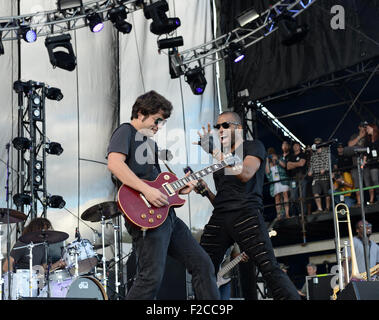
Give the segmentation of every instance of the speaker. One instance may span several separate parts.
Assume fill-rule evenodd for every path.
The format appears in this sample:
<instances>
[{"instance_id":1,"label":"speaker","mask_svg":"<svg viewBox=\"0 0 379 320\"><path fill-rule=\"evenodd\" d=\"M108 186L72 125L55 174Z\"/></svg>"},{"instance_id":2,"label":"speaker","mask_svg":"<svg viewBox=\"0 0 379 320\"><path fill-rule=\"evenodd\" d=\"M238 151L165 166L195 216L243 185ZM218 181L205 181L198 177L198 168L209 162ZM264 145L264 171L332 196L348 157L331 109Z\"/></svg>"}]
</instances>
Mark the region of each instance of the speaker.
<instances>
[{"instance_id":1,"label":"speaker","mask_svg":"<svg viewBox=\"0 0 379 320\"><path fill-rule=\"evenodd\" d=\"M345 288L345 289L340 292L336 300L379 300L379 281L351 281Z\"/></svg>"},{"instance_id":2,"label":"speaker","mask_svg":"<svg viewBox=\"0 0 379 320\"><path fill-rule=\"evenodd\" d=\"M306 276L308 295L308 300L330 300L331 296L332 296L333 292L331 285L331 280L334 275L335 274L324 274L326 275Z\"/></svg>"},{"instance_id":3,"label":"speaker","mask_svg":"<svg viewBox=\"0 0 379 320\"><path fill-rule=\"evenodd\" d=\"M165 270L161 285L157 295L157 300L187 300L186 272L184 265L175 259L167 255ZM127 289L130 290L136 273L136 259L134 250L127 261Z\"/></svg>"}]
</instances>

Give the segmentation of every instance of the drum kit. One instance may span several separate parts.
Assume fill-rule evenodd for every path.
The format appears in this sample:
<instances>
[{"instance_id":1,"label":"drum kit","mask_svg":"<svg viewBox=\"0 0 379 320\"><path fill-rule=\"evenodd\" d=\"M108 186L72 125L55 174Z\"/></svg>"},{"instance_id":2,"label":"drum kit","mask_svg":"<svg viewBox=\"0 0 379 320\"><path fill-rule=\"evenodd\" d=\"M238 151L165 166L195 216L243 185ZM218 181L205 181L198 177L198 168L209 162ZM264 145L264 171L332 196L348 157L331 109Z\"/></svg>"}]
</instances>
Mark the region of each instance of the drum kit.
<instances>
[{"instance_id":1,"label":"drum kit","mask_svg":"<svg viewBox=\"0 0 379 320\"><path fill-rule=\"evenodd\" d=\"M26 233L18 239L26 245L14 248L12 250L29 249L29 269L18 269L14 272L8 272L2 276L0 267L0 299L12 300L32 298L34 299L43 298L95 299L102 300L108 300L108 276L105 249L111 243L105 243L105 226L109 224L113 225L114 243L114 288L116 300L119 296L120 287L118 265L120 260L118 254L118 241L119 225L105 221L117 217L120 213L116 202L110 201L101 203L89 208L81 215L81 219L91 222L101 222L101 244L92 244L88 239L81 239L80 234L77 229L75 233L76 240L62 247L61 258L65 265L63 269L56 270L48 268L45 272L41 266L33 266L33 247L45 245L45 261L49 261L48 252L49 245L65 241L69 236L66 232L47 230ZM23 213L9 209L9 217L7 213L8 209L0 209L0 235L3 224L11 224L25 221L27 217ZM102 248L102 258L95 252ZM0 261L1 265L4 258L0 250ZM102 269L102 273L98 274L98 269ZM1 247L1 235L0 237L0 249Z\"/></svg>"}]
</instances>

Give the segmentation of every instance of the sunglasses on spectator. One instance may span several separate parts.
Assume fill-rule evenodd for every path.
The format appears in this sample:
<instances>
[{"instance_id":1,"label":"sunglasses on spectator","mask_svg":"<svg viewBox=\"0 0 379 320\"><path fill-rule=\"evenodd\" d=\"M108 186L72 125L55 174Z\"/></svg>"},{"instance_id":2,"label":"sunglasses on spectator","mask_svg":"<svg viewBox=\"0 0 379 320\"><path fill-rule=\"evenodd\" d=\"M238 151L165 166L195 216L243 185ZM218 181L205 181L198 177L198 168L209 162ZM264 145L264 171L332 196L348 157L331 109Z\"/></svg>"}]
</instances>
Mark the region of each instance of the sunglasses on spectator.
<instances>
[{"instance_id":1,"label":"sunglasses on spectator","mask_svg":"<svg viewBox=\"0 0 379 320\"><path fill-rule=\"evenodd\" d=\"M224 127L222 128L227 129L229 128L231 124L238 125L239 125L238 123L230 122L222 122L224 123L214 125L214 128L218 130L221 128L219 127Z\"/></svg>"},{"instance_id":2,"label":"sunglasses on spectator","mask_svg":"<svg viewBox=\"0 0 379 320\"><path fill-rule=\"evenodd\" d=\"M366 228L372 228L372 224L366 224ZM359 228L363 229L363 225L359 225Z\"/></svg>"},{"instance_id":3,"label":"sunglasses on spectator","mask_svg":"<svg viewBox=\"0 0 379 320\"><path fill-rule=\"evenodd\" d=\"M155 125L159 125L162 126L166 124L167 120L165 119L157 118L154 122Z\"/></svg>"}]
</instances>

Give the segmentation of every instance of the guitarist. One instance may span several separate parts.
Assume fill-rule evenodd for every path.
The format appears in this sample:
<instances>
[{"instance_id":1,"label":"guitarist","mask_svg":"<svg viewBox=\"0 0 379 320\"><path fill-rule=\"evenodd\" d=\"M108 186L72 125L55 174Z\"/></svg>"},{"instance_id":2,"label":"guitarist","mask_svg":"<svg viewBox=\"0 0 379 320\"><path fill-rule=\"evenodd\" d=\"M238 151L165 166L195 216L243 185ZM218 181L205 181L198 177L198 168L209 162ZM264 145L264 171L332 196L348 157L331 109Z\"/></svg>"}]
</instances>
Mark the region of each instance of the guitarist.
<instances>
[{"instance_id":1,"label":"guitarist","mask_svg":"<svg viewBox=\"0 0 379 320\"><path fill-rule=\"evenodd\" d=\"M239 246L249 257L260 270L274 299L300 299L296 288L285 273L281 270L274 255L273 248L263 218L263 198L262 194L263 186L266 154L264 145L258 140L244 142L242 134L242 123L238 114L234 112L224 112L219 115L215 126L221 145L221 151L212 148L211 140L212 134L209 123L207 132L203 126L203 133L198 132L200 139L199 143L204 150L210 153L219 160L223 153L236 153L243 161L241 170L237 171L227 168L215 172L213 176L217 193L213 194L205 182L201 182L207 190L207 196L215 208L209 221L205 227L201 238L200 243L210 256L216 269L220 264L227 248L236 242ZM253 286L250 290L257 290Z\"/></svg>"},{"instance_id":2,"label":"guitarist","mask_svg":"<svg viewBox=\"0 0 379 320\"><path fill-rule=\"evenodd\" d=\"M156 297L164 274L166 258L169 255L181 262L192 276L192 282L196 298L201 299L218 300L219 296L215 275L215 271L210 258L194 238L186 224L176 216L175 211L171 208L168 216L163 224L156 228L144 231L126 220L126 227L132 239L137 261L137 274L132 286L127 294L126 299L151 300ZM166 195L145 183L142 179L151 181L156 179L161 171L158 162L158 147L151 138L165 123L170 116L172 109L172 103L155 91L150 91L137 98L132 108L131 122L121 124L112 135L108 149L108 168L122 183L142 193L149 203L159 208L168 204L168 199ZM191 181L179 193L186 194L192 191L197 181Z\"/></svg>"}]
</instances>

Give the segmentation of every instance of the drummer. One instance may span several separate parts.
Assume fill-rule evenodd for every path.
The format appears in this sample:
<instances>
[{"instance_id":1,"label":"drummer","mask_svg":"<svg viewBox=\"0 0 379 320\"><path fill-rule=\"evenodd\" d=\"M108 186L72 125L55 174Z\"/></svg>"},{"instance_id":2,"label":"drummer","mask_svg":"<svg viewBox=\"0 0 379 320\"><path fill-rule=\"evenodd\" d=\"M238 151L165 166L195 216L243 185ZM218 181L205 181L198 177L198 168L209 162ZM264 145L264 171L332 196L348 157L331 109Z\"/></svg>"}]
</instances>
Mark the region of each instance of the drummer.
<instances>
[{"instance_id":1,"label":"drummer","mask_svg":"<svg viewBox=\"0 0 379 320\"><path fill-rule=\"evenodd\" d=\"M12 249L10 253L10 267L8 267L8 259L5 259L3 266L3 272L8 272L9 269L13 272L18 269L29 269L29 248L26 247L21 249L14 250L19 247L26 246L27 244L20 241L17 241ZM32 220L24 229L22 235L32 232L36 232L44 230L52 230L52 224L48 219L40 217ZM33 266L40 265L47 271L47 265L45 255L45 247L43 244L39 244L32 248L32 252L33 256L32 263ZM52 264L50 267L51 271L65 267L65 262L60 259Z\"/></svg>"}]
</instances>

